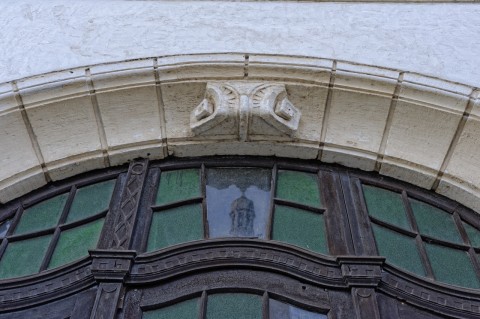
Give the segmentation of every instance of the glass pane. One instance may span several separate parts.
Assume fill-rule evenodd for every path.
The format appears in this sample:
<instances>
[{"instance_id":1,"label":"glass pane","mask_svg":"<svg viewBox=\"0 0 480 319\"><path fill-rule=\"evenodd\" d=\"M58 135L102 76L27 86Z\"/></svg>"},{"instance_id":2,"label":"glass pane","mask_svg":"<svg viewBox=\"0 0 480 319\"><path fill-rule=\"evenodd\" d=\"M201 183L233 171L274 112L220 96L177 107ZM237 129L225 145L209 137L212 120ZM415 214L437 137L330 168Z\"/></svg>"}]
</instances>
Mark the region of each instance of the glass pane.
<instances>
[{"instance_id":1,"label":"glass pane","mask_svg":"<svg viewBox=\"0 0 480 319\"><path fill-rule=\"evenodd\" d=\"M88 255L88 249L96 248L97 244L103 224L104 219L99 219L87 224L70 229L62 231L60 235L59 240L56 246L48 267L50 269L63 265L81 258Z\"/></svg>"},{"instance_id":2,"label":"glass pane","mask_svg":"<svg viewBox=\"0 0 480 319\"><path fill-rule=\"evenodd\" d=\"M272 239L292 244L317 252L324 254L328 254L326 239L326 233L324 219L323 215L284 206L277 205L275 209L273 227Z\"/></svg>"},{"instance_id":3,"label":"glass pane","mask_svg":"<svg viewBox=\"0 0 480 319\"><path fill-rule=\"evenodd\" d=\"M152 251L180 243L203 239L203 233L202 210L201 205L195 204L170 209L154 213L150 230L147 247L147 251Z\"/></svg>"},{"instance_id":4,"label":"glass pane","mask_svg":"<svg viewBox=\"0 0 480 319\"><path fill-rule=\"evenodd\" d=\"M177 201L184 200L201 196L199 169L186 169L184 170L167 171L161 173L159 188L157 194L155 205L161 205Z\"/></svg>"},{"instance_id":5,"label":"glass pane","mask_svg":"<svg viewBox=\"0 0 480 319\"><path fill-rule=\"evenodd\" d=\"M110 201L116 181L114 180L107 181L79 188L76 193L67 219L67 223L79 220L99 213L108 209Z\"/></svg>"},{"instance_id":6,"label":"glass pane","mask_svg":"<svg viewBox=\"0 0 480 319\"><path fill-rule=\"evenodd\" d=\"M476 247L480 247L480 231L472 226L464 222L463 224L472 245L472 246Z\"/></svg>"},{"instance_id":7,"label":"glass pane","mask_svg":"<svg viewBox=\"0 0 480 319\"><path fill-rule=\"evenodd\" d=\"M207 184L206 188L207 202L207 214L210 238L223 237L251 237L266 238L265 234L266 226L269 215L271 192L271 169L240 168L219 168L207 170Z\"/></svg>"},{"instance_id":8,"label":"glass pane","mask_svg":"<svg viewBox=\"0 0 480 319\"><path fill-rule=\"evenodd\" d=\"M385 256L387 262L404 269L422 276L425 276L425 272L422 263L421 258L417 249L415 239L376 225L372 224L373 229L378 250L381 256Z\"/></svg>"},{"instance_id":9,"label":"glass pane","mask_svg":"<svg viewBox=\"0 0 480 319\"><path fill-rule=\"evenodd\" d=\"M419 230L421 234L428 235L440 239L452 242L464 243L459 234L452 215L444 211L425 203L410 198L410 202Z\"/></svg>"},{"instance_id":10,"label":"glass pane","mask_svg":"<svg viewBox=\"0 0 480 319\"><path fill-rule=\"evenodd\" d=\"M380 188L367 185L363 185L363 191L369 215L373 217L386 222L405 229L411 229L410 225L407 218L401 194Z\"/></svg>"},{"instance_id":11,"label":"glass pane","mask_svg":"<svg viewBox=\"0 0 480 319\"><path fill-rule=\"evenodd\" d=\"M164 308L148 311L143 313L143 319L187 319L198 318L199 308L199 299L197 298L178 303Z\"/></svg>"},{"instance_id":12,"label":"glass pane","mask_svg":"<svg viewBox=\"0 0 480 319\"><path fill-rule=\"evenodd\" d=\"M467 252L447 247L425 243L427 254L429 259L436 279L443 282L464 287L475 288L480 288L479 282L469 256L468 256Z\"/></svg>"},{"instance_id":13,"label":"glass pane","mask_svg":"<svg viewBox=\"0 0 480 319\"><path fill-rule=\"evenodd\" d=\"M0 223L0 238L4 238L6 235L11 225L12 221L11 218Z\"/></svg>"},{"instance_id":14,"label":"glass pane","mask_svg":"<svg viewBox=\"0 0 480 319\"><path fill-rule=\"evenodd\" d=\"M16 228L14 234L20 234L29 233L49 228L56 226L68 197L68 193L66 193L44 201L29 208L24 211Z\"/></svg>"},{"instance_id":15,"label":"glass pane","mask_svg":"<svg viewBox=\"0 0 480 319\"><path fill-rule=\"evenodd\" d=\"M319 191L318 176L314 174L302 172L280 170L278 173L276 196L278 198L315 207L322 207Z\"/></svg>"},{"instance_id":16,"label":"glass pane","mask_svg":"<svg viewBox=\"0 0 480 319\"><path fill-rule=\"evenodd\" d=\"M33 274L39 272L42 261L47 250L52 236L51 235L47 235L30 239L9 243L3 256L0 262L0 278L10 278Z\"/></svg>"},{"instance_id":17,"label":"glass pane","mask_svg":"<svg viewBox=\"0 0 480 319\"><path fill-rule=\"evenodd\" d=\"M293 306L286 303L280 302L269 298L269 317L272 319L327 319L327 316L322 314L317 313L304 310Z\"/></svg>"},{"instance_id":18,"label":"glass pane","mask_svg":"<svg viewBox=\"0 0 480 319\"><path fill-rule=\"evenodd\" d=\"M229 293L225 294L216 294L208 296L207 309L206 319L258 319L262 318L262 297L256 295L240 293Z\"/></svg>"}]
</instances>

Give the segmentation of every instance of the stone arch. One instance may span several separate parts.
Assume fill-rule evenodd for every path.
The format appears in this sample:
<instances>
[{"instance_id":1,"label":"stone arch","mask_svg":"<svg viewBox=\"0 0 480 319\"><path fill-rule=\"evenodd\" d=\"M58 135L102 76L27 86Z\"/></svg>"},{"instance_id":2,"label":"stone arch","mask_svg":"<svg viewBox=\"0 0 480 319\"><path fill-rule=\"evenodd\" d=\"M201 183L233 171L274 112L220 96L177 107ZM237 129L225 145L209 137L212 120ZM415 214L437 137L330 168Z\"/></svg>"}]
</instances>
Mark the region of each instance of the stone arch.
<instances>
[{"instance_id":1,"label":"stone arch","mask_svg":"<svg viewBox=\"0 0 480 319\"><path fill-rule=\"evenodd\" d=\"M160 159L169 156L185 157L211 155L253 155L313 159L381 173L437 192L479 211L480 169L476 163L480 152L480 107L479 91L473 87L420 74L336 60L305 57L254 54L240 54L209 54L164 56L82 67L17 80L0 84L0 148L4 150L0 156L0 201L7 202L47 183L95 169L118 165L138 157ZM243 112L233 113L205 134L192 131L191 113L203 101L208 85L241 86L247 84L283 87L285 97L301 114L297 127L286 133L260 116L255 123L250 121L252 112L248 108ZM240 94L248 99L257 99L251 91ZM242 123L252 124L242 131Z\"/></svg>"}]
</instances>

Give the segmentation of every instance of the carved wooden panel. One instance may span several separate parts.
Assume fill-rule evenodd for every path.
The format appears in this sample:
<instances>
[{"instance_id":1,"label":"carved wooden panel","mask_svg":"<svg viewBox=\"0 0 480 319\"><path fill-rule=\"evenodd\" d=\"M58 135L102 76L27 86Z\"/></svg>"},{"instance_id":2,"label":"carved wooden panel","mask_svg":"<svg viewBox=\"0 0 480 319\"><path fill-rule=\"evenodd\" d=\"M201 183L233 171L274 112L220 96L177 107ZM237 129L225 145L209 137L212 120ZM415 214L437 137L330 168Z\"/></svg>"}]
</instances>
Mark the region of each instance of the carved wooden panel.
<instances>
[{"instance_id":1,"label":"carved wooden panel","mask_svg":"<svg viewBox=\"0 0 480 319\"><path fill-rule=\"evenodd\" d=\"M120 199L120 205L117 211L113 212L115 216L114 221L112 238L109 247L113 249L128 249L129 247L138 207L148 164L148 160L140 160L132 162L129 168L126 184Z\"/></svg>"}]
</instances>

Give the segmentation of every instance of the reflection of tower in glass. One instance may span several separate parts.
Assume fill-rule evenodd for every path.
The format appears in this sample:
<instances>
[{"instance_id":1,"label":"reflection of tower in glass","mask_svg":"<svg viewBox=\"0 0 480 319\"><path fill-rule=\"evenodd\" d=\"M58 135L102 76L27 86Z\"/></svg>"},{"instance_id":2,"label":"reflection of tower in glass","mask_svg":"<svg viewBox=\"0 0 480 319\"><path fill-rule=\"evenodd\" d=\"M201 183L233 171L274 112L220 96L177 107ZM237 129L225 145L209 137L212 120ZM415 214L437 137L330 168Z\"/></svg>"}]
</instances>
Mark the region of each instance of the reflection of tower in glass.
<instances>
[{"instance_id":1,"label":"reflection of tower in glass","mask_svg":"<svg viewBox=\"0 0 480 319\"><path fill-rule=\"evenodd\" d=\"M234 236L254 236L253 222L255 217L254 205L253 201L247 198L242 193L242 196L234 200L231 205L230 218L231 216L231 225L230 234Z\"/></svg>"}]
</instances>

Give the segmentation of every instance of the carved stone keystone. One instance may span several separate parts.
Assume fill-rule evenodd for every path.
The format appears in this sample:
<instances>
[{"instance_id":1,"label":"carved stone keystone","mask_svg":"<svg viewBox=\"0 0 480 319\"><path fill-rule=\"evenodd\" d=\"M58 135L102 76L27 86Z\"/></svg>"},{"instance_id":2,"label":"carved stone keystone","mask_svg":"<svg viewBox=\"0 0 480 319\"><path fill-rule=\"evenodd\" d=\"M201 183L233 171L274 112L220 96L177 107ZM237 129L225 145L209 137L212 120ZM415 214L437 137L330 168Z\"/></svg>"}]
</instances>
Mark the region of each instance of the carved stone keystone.
<instances>
[{"instance_id":1,"label":"carved stone keystone","mask_svg":"<svg viewBox=\"0 0 480 319\"><path fill-rule=\"evenodd\" d=\"M285 85L281 84L266 84L254 82L208 82L204 99L190 114L190 124L192 132L196 135L206 136L227 135L236 134L241 141L247 141L249 135L281 136L293 137L298 128L301 112L289 101Z\"/></svg>"}]
</instances>

